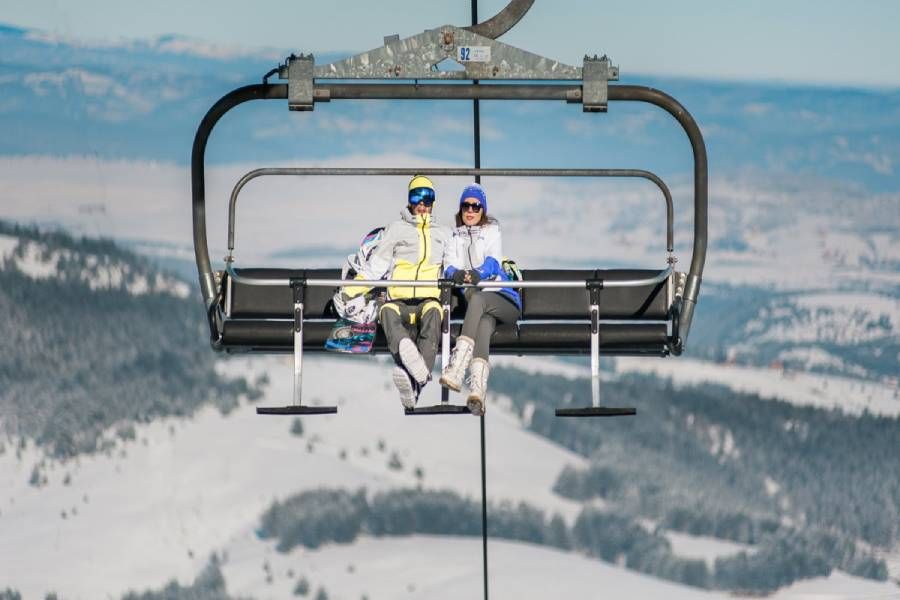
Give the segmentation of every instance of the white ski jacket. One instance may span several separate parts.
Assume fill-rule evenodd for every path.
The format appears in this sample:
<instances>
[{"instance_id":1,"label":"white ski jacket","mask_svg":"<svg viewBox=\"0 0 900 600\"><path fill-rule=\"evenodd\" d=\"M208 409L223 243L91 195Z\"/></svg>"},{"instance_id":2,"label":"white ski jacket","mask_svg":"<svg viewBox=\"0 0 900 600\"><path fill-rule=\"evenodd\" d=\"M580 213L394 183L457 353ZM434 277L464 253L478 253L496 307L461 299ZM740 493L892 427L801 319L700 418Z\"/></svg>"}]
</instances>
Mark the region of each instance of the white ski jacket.
<instances>
[{"instance_id":1,"label":"white ski jacket","mask_svg":"<svg viewBox=\"0 0 900 600\"><path fill-rule=\"evenodd\" d=\"M477 271L482 279L508 281L509 279L502 267L504 258L502 248L502 238L499 223L494 220L480 226L458 226L453 230L450 240L450 248L444 273L446 277L452 277L455 272L460 269ZM501 292L521 308L521 301L518 292L511 288L488 288L484 291Z\"/></svg>"},{"instance_id":2,"label":"white ski jacket","mask_svg":"<svg viewBox=\"0 0 900 600\"><path fill-rule=\"evenodd\" d=\"M439 294L438 286L434 285L439 277L446 261L449 248L450 228L436 223L431 214L414 215L404 208L401 212L401 219L388 225L381 240L357 278L374 280L383 278L386 274L388 279L397 280L408 280L430 282L429 285L410 287L388 287L388 296L390 300L417 298L437 298ZM368 291L369 287L345 287L345 292L351 296Z\"/></svg>"}]
</instances>

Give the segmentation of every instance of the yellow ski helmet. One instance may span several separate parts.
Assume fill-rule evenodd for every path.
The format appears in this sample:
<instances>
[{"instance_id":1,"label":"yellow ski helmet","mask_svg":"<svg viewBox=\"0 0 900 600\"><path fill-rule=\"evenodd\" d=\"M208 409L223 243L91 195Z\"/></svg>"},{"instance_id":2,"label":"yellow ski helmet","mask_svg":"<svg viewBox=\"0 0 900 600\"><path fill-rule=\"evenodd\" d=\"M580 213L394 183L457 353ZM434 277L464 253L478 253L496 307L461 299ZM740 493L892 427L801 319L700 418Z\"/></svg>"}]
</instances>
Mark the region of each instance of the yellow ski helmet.
<instances>
[{"instance_id":1,"label":"yellow ski helmet","mask_svg":"<svg viewBox=\"0 0 900 600\"><path fill-rule=\"evenodd\" d=\"M423 201L425 205L430 205L436 200L436 195L433 182L427 177L420 175L416 175L410 180L408 188L408 200L409 204L416 205Z\"/></svg>"}]
</instances>

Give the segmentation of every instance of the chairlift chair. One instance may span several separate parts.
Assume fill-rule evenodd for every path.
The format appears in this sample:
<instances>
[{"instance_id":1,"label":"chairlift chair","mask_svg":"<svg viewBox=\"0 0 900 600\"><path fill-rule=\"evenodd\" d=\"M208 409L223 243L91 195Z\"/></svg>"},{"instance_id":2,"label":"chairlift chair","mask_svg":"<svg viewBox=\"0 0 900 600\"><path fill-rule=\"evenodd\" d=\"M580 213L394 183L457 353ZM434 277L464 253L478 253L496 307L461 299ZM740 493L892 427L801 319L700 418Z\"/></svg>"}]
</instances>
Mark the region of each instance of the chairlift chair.
<instances>
[{"instance_id":1,"label":"chairlift chair","mask_svg":"<svg viewBox=\"0 0 900 600\"><path fill-rule=\"evenodd\" d=\"M346 284L338 269L236 268L235 263L235 207L242 188L255 178L267 176L394 176L419 174L512 177L635 177L650 180L661 190L666 204L666 266L655 269L524 269L521 287L523 312L518 324L499 325L491 341L492 354L530 355L591 354L592 405L556 409L561 417L632 415L634 408L602 407L599 400L599 355L669 356L682 354L689 333L705 261L707 241L707 160L704 139L692 115L671 96L650 87L610 84L620 73L606 56L585 57L581 67L567 65L496 41L526 12L533 0L514 0L494 18L467 29L446 25L406 38L387 36L382 47L330 64L316 65L313 55L292 55L264 76L262 83L237 88L212 105L197 129L192 151L192 196L195 257L214 350L235 353L294 353L294 396L290 406L257 408L259 414L320 414L337 412L334 406L308 406L301 403L303 353L321 352L336 317L330 300L335 288ZM652 172L636 169L546 169L264 168L249 172L238 181L231 194L228 215L228 253L223 270L214 271L210 262L206 232L205 153L208 137L221 117L236 106L254 100L287 100L288 110L313 111L318 102L367 99L448 100L541 100L580 104L584 113L606 113L609 102L632 101L654 104L671 114L686 132L694 154L693 245L689 271L675 272L672 196L666 184ZM438 281L443 308L441 366L448 364L451 341L459 331L450 307L451 280ZM467 407L450 404L448 391L443 388L440 404L407 410L411 415L468 413ZM436 65L450 58L464 67L455 71L436 70ZM372 352L386 352L386 342L380 332ZM380 285L385 282L353 281L354 285ZM501 283L484 281L478 287L500 287ZM422 282L391 282L391 286L418 285ZM275 74L287 83L268 83Z\"/></svg>"}]
</instances>

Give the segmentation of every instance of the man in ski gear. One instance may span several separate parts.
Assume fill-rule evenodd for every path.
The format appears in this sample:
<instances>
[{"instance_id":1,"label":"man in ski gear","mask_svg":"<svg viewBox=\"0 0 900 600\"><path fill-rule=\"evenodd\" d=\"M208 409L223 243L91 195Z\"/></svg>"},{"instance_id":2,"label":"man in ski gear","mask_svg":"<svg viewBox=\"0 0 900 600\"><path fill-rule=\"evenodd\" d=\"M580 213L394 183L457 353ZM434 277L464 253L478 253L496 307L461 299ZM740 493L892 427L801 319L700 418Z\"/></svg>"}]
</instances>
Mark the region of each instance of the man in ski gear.
<instances>
[{"instance_id":1,"label":"man in ski gear","mask_svg":"<svg viewBox=\"0 0 900 600\"><path fill-rule=\"evenodd\" d=\"M467 304L464 322L449 362L440 379L442 385L454 391L460 391L467 368L471 374L467 381L470 391L466 404L474 415L484 415L485 397L490 369L488 361L490 340L497 323L515 323L521 313L521 301L519 293L511 287L498 288L466 288L465 295ZM448 264L443 274L459 285L466 283L475 284L482 280L510 281L510 277L502 267L502 241L499 222L487 214L487 199L484 189L478 184L470 184L462 192L454 230L451 237Z\"/></svg>"},{"instance_id":2,"label":"man in ski gear","mask_svg":"<svg viewBox=\"0 0 900 600\"><path fill-rule=\"evenodd\" d=\"M434 186L429 178L417 174L409 183L406 207L401 212L401 218L386 227L382 238L356 278L372 280L380 279L386 275L388 280L421 281L424 285L412 287L391 287L388 283L387 300L378 311L378 319L385 333L390 351L395 361L392 377L404 408L413 408L423 386L429 381L440 341L440 328L442 313L437 282L442 271L448 249L450 229L435 222L432 216L432 207L436 197ZM344 290L350 297L367 292L366 287L348 287Z\"/></svg>"}]
</instances>

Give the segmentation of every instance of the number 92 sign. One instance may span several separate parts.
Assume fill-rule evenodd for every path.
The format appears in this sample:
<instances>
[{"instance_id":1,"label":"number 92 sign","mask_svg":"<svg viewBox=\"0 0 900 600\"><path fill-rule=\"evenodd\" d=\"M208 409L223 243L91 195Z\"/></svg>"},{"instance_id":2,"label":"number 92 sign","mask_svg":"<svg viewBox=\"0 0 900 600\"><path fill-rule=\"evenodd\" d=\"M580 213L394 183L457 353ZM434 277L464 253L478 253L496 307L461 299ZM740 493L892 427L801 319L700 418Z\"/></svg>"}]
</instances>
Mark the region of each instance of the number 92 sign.
<instances>
[{"instance_id":1,"label":"number 92 sign","mask_svg":"<svg viewBox=\"0 0 900 600\"><path fill-rule=\"evenodd\" d=\"M490 46L459 46L457 49L457 61L461 63L470 62L490 62L491 50Z\"/></svg>"}]
</instances>

